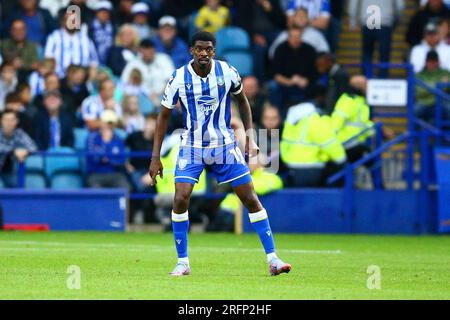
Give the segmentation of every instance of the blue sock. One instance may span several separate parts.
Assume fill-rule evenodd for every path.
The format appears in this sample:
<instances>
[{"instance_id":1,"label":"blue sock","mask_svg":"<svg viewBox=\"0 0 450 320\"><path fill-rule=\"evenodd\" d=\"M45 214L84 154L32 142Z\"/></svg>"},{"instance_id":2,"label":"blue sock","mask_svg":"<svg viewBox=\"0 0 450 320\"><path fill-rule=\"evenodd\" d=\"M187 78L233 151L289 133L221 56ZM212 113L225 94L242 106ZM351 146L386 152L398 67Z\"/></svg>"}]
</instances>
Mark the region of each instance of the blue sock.
<instances>
[{"instance_id":1,"label":"blue sock","mask_svg":"<svg viewBox=\"0 0 450 320\"><path fill-rule=\"evenodd\" d=\"M176 214L172 211L172 224L175 243L176 249L178 254L178 258L187 258L188 256L187 247L188 249L188 234L189 224L188 211L182 214Z\"/></svg>"},{"instance_id":2,"label":"blue sock","mask_svg":"<svg viewBox=\"0 0 450 320\"><path fill-rule=\"evenodd\" d=\"M264 247L266 254L270 254L275 252L275 246L272 232L270 226L266 210L264 209L260 211L255 213L250 213L249 216L251 222L254 229L258 234L261 241Z\"/></svg>"}]
</instances>

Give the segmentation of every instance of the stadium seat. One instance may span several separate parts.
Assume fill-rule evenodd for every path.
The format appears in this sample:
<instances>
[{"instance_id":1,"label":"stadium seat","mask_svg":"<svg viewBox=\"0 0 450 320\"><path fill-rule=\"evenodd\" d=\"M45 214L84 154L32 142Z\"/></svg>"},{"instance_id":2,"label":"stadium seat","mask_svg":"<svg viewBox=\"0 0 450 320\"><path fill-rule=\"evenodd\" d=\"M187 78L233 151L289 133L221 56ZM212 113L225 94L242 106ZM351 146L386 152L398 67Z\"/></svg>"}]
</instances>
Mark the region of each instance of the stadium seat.
<instances>
[{"instance_id":1,"label":"stadium seat","mask_svg":"<svg viewBox=\"0 0 450 320\"><path fill-rule=\"evenodd\" d=\"M143 94L142 94L138 96L139 100L139 108L141 112L144 116L155 111L155 108L153 104L149 98Z\"/></svg>"},{"instance_id":2,"label":"stadium seat","mask_svg":"<svg viewBox=\"0 0 450 320\"><path fill-rule=\"evenodd\" d=\"M219 30L216 34L217 44L216 48L216 52L218 57L223 57L226 53L235 51L246 52L250 51L250 40L249 36L246 31L240 28L236 27L226 27Z\"/></svg>"},{"instance_id":3,"label":"stadium seat","mask_svg":"<svg viewBox=\"0 0 450 320\"><path fill-rule=\"evenodd\" d=\"M45 162L45 172L46 176L50 179L54 175L57 173L78 173L80 170L80 162L79 157L73 156L48 156ZM73 149L66 147L61 147L57 148L52 148L47 151L52 152L72 154L77 153Z\"/></svg>"},{"instance_id":4,"label":"stadium seat","mask_svg":"<svg viewBox=\"0 0 450 320\"><path fill-rule=\"evenodd\" d=\"M83 128L75 128L74 131L74 148L77 150L85 150L87 146L87 140L89 133L89 132L87 129Z\"/></svg>"},{"instance_id":5,"label":"stadium seat","mask_svg":"<svg viewBox=\"0 0 450 320\"><path fill-rule=\"evenodd\" d=\"M50 187L53 189L79 189L83 188L83 179L79 174L73 173L62 173L58 174L53 175L50 181Z\"/></svg>"},{"instance_id":6,"label":"stadium seat","mask_svg":"<svg viewBox=\"0 0 450 320\"><path fill-rule=\"evenodd\" d=\"M25 187L31 189L45 189L47 186L47 182L44 171L45 163L44 157L40 155L32 155L26 158L25 165L26 169L25 182Z\"/></svg>"},{"instance_id":7,"label":"stadium seat","mask_svg":"<svg viewBox=\"0 0 450 320\"><path fill-rule=\"evenodd\" d=\"M228 63L236 68L241 76L244 77L252 74L253 70L253 61L252 57L250 53L242 52L229 52L224 55L224 58Z\"/></svg>"},{"instance_id":8,"label":"stadium seat","mask_svg":"<svg viewBox=\"0 0 450 320\"><path fill-rule=\"evenodd\" d=\"M27 171L28 172L33 171L37 171L44 172L44 158L40 155L31 155L25 160L25 164Z\"/></svg>"},{"instance_id":9,"label":"stadium seat","mask_svg":"<svg viewBox=\"0 0 450 320\"><path fill-rule=\"evenodd\" d=\"M27 173L25 177L25 187L28 189L45 189L47 186L45 177L42 173L32 172L31 173Z\"/></svg>"}]
</instances>

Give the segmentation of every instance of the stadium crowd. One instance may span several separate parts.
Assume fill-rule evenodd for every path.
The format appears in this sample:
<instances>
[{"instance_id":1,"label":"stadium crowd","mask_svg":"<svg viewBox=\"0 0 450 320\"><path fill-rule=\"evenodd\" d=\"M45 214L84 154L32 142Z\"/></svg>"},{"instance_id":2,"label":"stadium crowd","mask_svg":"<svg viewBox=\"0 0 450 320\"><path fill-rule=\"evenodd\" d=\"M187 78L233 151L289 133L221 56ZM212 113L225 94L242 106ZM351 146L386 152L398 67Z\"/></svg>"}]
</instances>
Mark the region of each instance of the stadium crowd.
<instances>
[{"instance_id":1,"label":"stadium crowd","mask_svg":"<svg viewBox=\"0 0 450 320\"><path fill-rule=\"evenodd\" d=\"M244 88L252 109L255 128L265 129L268 137L280 130L281 143L270 145L264 153L271 160L281 155L280 169L276 174L264 169L262 164L252 168L255 184L261 194L284 187L325 187L325 178L367 152L366 140L371 136L370 130L352 141L352 137L372 126L369 108L365 100L367 81L365 75L351 76L336 61L335 55L344 14L348 10L350 27L363 35L362 63L372 63L377 42L381 62L389 62L393 33L405 7L404 0L241 0L237 1L203 0L20 0L1 2L0 49L0 102L1 120L0 143L0 164L2 183L5 187L15 187L14 161L22 162L34 151L65 147L105 153L105 156L88 157L86 168L88 187L120 187L136 191L148 191L148 159L123 157L123 151L150 151L162 94L166 84L174 70L190 61L189 39L196 30L205 30L217 34L217 58L227 60L237 68L243 78ZM406 38L411 47L410 61L420 79L431 85L450 79L450 10L448 0L422 0L418 11L410 22ZM416 112L418 116L428 121L433 117L434 96L424 90L418 90ZM381 27L373 29L367 26L367 7L374 4L381 8ZM81 28L71 28L71 21L75 18L66 10L72 4L81 9ZM180 109L175 108L168 133L182 127L183 119ZM173 143L169 139L165 168L170 168ZM222 208L235 208L235 199L225 198ZM238 113L234 112L232 122L234 129L239 127ZM157 193L163 193L172 187L162 185ZM380 72L379 77L388 77L387 70Z\"/></svg>"}]
</instances>

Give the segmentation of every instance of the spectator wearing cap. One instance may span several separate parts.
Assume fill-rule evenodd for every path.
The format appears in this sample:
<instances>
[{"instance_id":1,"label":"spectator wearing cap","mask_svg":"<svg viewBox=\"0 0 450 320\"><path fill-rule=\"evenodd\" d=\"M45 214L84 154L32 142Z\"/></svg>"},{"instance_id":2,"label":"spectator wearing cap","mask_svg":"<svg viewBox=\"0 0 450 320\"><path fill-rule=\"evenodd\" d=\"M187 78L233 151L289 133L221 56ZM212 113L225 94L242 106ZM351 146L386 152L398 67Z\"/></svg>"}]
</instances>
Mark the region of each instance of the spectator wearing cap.
<instances>
[{"instance_id":1,"label":"spectator wearing cap","mask_svg":"<svg viewBox=\"0 0 450 320\"><path fill-rule=\"evenodd\" d=\"M22 129L18 128L18 123L19 121L16 113L10 110L6 110L1 113L0 144L0 177L7 187L16 187L15 175L13 175L13 165L14 161L24 162L29 154L36 151L37 148L34 142Z\"/></svg>"},{"instance_id":2,"label":"spectator wearing cap","mask_svg":"<svg viewBox=\"0 0 450 320\"><path fill-rule=\"evenodd\" d=\"M416 73L420 72L424 69L426 62L426 57L427 53L431 50L435 50L438 54L440 62L442 68L450 71L450 46L443 41L441 39L438 32L438 26L434 23L431 22L425 27L424 38L421 44L414 46L411 52L410 58L410 62L413 66Z\"/></svg>"},{"instance_id":3,"label":"spectator wearing cap","mask_svg":"<svg viewBox=\"0 0 450 320\"><path fill-rule=\"evenodd\" d=\"M127 83L130 78L131 72L135 69L139 70L143 78L143 86L145 89L146 93L154 105L158 106L166 84L175 69L172 60L167 54L156 52L154 44L152 40L147 39L141 41L140 48L141 56L137 57L129 62L126 66L122 74L121 79L122 83Z\"/></svg>"},{"instance_id":4,"label":"spectator wearing cap","mask_svg":"<svg viewBox=\"0 0 450 320\"><path fill-rule=\"evenodd\" d=\"M118 118L122 118L122 110L121 105L117 103L114 99L115 89L115 85L112 80L108 78L100 82L99 87L99 94L97 95L90 96L83 101L81 108L81 112L82 118L87 128L92 131L100 128L101 124L100 118L102 114L105 110L113 110Z\"/></svg>"},{"instance_id":5,"label":"spectator wearing cap","mask_svg":"<svg viewBox=\"0 0 450 320\"><path fill-rule=\"evenodd\" d=\"M95 17L89 26L89 32L90 36L94 43L97 50L98 57L101 64L106 64L107 57L109 50L112 46L114 41L115 33L115 28L111 20L111 13L113 9L112 5L109 1L103 0L97 2L95 7L96 11Z\"/></svg>"},{"instance_id":6,"label":"spectator wearing cap","mask_svg":"<svg viewBox=\"0 0 450 320\"><path fill-rule=\"evenodd\" d=\"M445 4L443 0L429 0L424 9L420 10L414 15L409 24L406 36L406 40L412 47L419 44L422 40L425 28L428 23L440 19L446 19L450 18L450 9Z\"/></svg>"},{"instance_id":7,"label":"spectator wearing cap","mask_svg":"<svg viewBox=\"0 0 450 320\"><path fill-rule=\"evenodd\" d=\"M230 23L230 18L231 20L229 9L221 4L221 0L206 0L204 6L200 9L196 18L195 23L196 28L200 30L204 30L209 32L214 33L221 29Z\"/></svg>"},{"instance_id":8,"label":"spectator wearing cap","mask_svg":"<svg viewBox=\"0 0 450 320\"><path fill-rule=\"evenodd\" d=\"M78 29L72 28L70 23L66 23L72 18L71 13L67 13L62 16L60 29L56 30L48 36L44 54L46 58L54 58L56 62L56 72L60 79L65 77L67 67L72 64L75 64L90 68L90 76L93 77L99 64L97 52L93 41L89 38L88 34L84 28Z\"/></svg>"},{"instance_id":9,"label":"spectator wearing cap","mask_svg":"<svg viewBox=\"0 0 450 320\"><path fill-rule=\"evenodd\" d=\"M35 69L37 68L38 62L38 57L37 46L34 42L27 40L27 27L24 21L20 19L16 19L11 23L10 34L11 38L4 40L1 44L1 51L6 60L13 61L16 69L22 72L25 78Z\"/></svg>"},{"instance_id":10,"label":"spectator wearing cap","mask_svg":"<svg viewBox=\"0 0 450 320\"><path fill-rule=\"evenodd\" d=\"M8 18L2 26L0 31L0 35L7 35L12 22L17 19L21 19L25 22L27 30L31 30L27 34L27 40L31 41L40 45L45 45L46 37L57 28L57 24L48 10L39 7L38 0L18 0L18 6L13 11L8 13Z\"/></svg>"},{"instance_id":11,"label":"spectator wearing cap","mask_svg":"<svg viewBox=\"0 0 450 320\"><path fill-rule=\"evenodd\" d=\"M416 78L424 82L434 88L438 82L450 82L450 71L444 69L440 67L440 61L437 51L432 50L427 53L425 66L423 70L416 74ZM418 118L431 123L435 117L435 111L436 99L434 94L421 87L417 86L416 89L416 98L415 113ZM443 110L443 115L445 119L450 119L450 105L445 102Z\"/></svg>"},{"instance_id":12,"label":"spectator wearing cap","mask_svg":"<svg viewBox=\"0 0 450 320\"><path fill-rule=\"evenodd\" d=\"M105 110L101 116L101 124L99 130L91 133L88 138L88 152L92 152L98 154L87 158L87 168L88 174L87 185L92 188L120 188L129 189L130 185L125 173L125 167L126 157L124 156L125 148L124 142L114 131L119 119L113 110Z\"/></svg>"},{"instance_id":13,"label":"spectator wearing cap","mask_svg":"<svg viewBox=\"0 0 450 320\"><path fill-rule=\"evenodd\" d=\"M54 90L45 93L43 102L44 108L41 108L36 115L34 120L34 139L40 150L45 150L52 148L63 146L68 147L73 147L74 142L73 129L73 124L70 115L62 110L62 97L59 91Z\"/></svg>"},{"instance_id":14,"label":"spectator wearing cap","mask_svg":"<svg viewBox=\"0 0 450 320\"><path fill-rule=\"evenodd\" d=\"M171 16L163 16L159 21L158 25L159 25L158 35L153 38L154 45L157 52L165 53L171 57L176 69L188 63L191 58L189 54L189 49L186 43L180 38L177 35L176 19Z\"/></svg>"},{"instance_id":15,"label":"spectator wearing cap","mask_svg":"<svg viewBox=\"0 0 450 320\"><path fill-rule=\"evenodd\" d=\"M143 2L140 2L133 5L131 11L133 15L133 26L137 29L140 39L147 39L153 37L157 32L152 28L150 28L148 19L150 10L147 4Z\"/></svg>"},{"instance_id":16,"label":"spectator wearing cap","mask_svg":"<svg viewBox=\"0 0 450 320\"><path fill-rule=\"evenodd\" d=\"M132 60L137 56L140 39L138 34L135 28L130 24L123 24L119 29L115 41L115 45L112 46L109 51L107 60L106 65L110 67L114 75L120 77L127 63Z\"/></svg>"}]
</instances>

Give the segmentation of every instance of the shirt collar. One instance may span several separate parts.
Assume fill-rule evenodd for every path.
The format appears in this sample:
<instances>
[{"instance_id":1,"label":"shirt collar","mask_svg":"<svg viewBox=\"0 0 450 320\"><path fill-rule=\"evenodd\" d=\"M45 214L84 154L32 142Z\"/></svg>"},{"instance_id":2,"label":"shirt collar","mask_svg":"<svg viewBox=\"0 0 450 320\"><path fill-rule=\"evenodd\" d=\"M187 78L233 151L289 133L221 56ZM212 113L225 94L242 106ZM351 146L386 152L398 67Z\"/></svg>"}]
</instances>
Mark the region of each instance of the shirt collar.
<instances>
[{"instance_id":1,"label":"shirt collar","mask_svg":"<svg viewBox=\"0 0 450 320\"><path fill-rule=\"evenodd\" d=\"M194 61L193 59L189 61L188 66L188 71L193 75L191 76L203 79L207 78L212 75L215 69L215 59L212 59L211 65L211 69L208 75L204 78L200 77L194 70L192 66L192 62Z\"/></svg>"}]
</instances>

